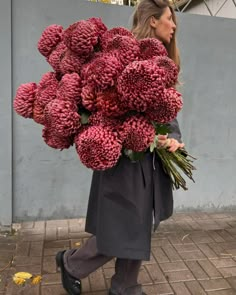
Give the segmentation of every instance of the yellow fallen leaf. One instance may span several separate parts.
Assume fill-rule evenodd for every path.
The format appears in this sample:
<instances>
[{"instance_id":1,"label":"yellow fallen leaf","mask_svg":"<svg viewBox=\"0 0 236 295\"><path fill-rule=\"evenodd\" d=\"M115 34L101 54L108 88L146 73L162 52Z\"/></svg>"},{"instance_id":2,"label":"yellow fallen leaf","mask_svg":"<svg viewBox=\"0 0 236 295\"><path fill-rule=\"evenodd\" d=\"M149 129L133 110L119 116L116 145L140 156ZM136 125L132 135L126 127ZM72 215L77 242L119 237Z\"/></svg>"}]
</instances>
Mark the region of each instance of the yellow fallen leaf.
<instances>
[{"instance_id":1,"label":"yellow fallen leaf","mask_svg":"<svg viewBox=\"0 0 236 295\"><path fill-rule=\"evenodd\" d=\"M43 278L39 275L32 278L32 284L35 285L40 283L42 279Z\"/></svg>"},{"instance_id":2,"label":"yellow fallen leaf","mask_svg":"<svg viewBox=\"0 0 236 295\"><path fill-rule=\"evenodd\" d=\"M18 285L22 285L25 284L26 280L22 278L16 277L14 275L13 279L14 283Z\"/></svg>"},{"instance_id":3,"label":"yellow fallen leaf","mask_svg":"<svg viewBox=\"0 0 236 295\"><path fill-rule=\"evenodd\" d=\"M27 272L18 272L14 274L14 278L15 277L23 279L28 279L32 278L32 274L31 274Z\"/></svg>"},{"instance_id":4,"label":"yellow fallen leaf","mask_svg":"<svg viewBox=\"0 0 236 295\"><path fill-rule=\"evenodd\" d=\"M76 246L80 246L82 244L80 242L76 242L75 245Z\"/></svg>"}]
</instances>

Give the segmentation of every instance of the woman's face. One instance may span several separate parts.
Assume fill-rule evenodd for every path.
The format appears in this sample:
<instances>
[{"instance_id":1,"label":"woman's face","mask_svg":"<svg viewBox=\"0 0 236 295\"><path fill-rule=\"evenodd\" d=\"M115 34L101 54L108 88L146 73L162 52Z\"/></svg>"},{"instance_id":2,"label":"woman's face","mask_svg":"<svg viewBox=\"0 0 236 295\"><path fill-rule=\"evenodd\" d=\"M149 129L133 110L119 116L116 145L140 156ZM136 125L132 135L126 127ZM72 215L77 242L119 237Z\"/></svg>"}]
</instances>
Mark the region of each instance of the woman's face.
<instances>
[{"instance_id":1,"label":"woman's face","mask_svg":"<svg viewBox=\"0 0 236 295\"><path fill-rule=\"evenodd\" d=\"M155 37L164 43L169 44L173 36L176 26L172 18L172 14L170 9L171 8L167 7L162 15L159 19L157 19L153 16L152 18L151 16L150 24L152 28L154 28L155 32L154 30Z\"/></svg>"}]
</instances>

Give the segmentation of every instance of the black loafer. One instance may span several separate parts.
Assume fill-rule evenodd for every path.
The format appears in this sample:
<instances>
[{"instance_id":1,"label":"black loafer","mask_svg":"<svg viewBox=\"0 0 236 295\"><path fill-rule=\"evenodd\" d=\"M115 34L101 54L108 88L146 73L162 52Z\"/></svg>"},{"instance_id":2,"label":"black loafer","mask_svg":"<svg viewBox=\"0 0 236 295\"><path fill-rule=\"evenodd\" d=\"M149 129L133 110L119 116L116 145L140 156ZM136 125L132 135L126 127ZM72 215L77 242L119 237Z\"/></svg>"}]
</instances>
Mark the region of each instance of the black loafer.
<instances>
[{"instance_id":1,"label":"black loafer","mask_svg":"<svg viewBox=\"0 0 236 295\"><path fill-rule=\"evenodd\" d=\"M80 295L82 292L82 287L81 282L80 280L73 277L67 272L64 266L63 256L65 251L61 251L57 253L56 257L56 261L57 267L59 267L61 271L61 278L64 289L68 292L69 295Z\"/></svg>"}]
</instances>

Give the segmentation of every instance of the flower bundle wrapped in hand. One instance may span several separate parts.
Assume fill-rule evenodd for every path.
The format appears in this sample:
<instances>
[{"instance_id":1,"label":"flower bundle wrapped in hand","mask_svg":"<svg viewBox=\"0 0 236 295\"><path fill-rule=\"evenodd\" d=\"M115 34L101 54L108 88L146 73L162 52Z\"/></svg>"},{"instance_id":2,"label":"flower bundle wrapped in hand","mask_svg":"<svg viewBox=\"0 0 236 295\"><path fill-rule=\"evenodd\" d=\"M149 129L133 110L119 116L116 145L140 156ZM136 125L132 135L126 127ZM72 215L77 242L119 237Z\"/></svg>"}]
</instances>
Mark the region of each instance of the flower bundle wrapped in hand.
<instances>
[{"instance_id":1,"label":"flower bundle wrapped in hand","mask_svg":"<svg viewBox=\"0 0 236 295\"><path fill-rule=\"evenodd\" d=\"M157 143L157 134L164 132L159 127L175 119L183 104L181 95L174 87L178 78L178 69L174 62L169 58L165 46L155 38L148 38L138 41L131 32L124 28L114 28L109 31L98 17L76 22L64 30L61 25L51 25L44 30L38 42L38 49L52 67L53 71L44 74L38 84L32 83L23 84L18 88L14 102L15 111L20 115L26 118L31 118L37 123L44 125L42 136L46 144L53 148L60 149L65 149L75 144L76 150L81 161L85 166L94 170L103 170L114 167L122 154L126 155L132 160L140 159L143 154L148 151L157 153L162 161L164 169L170 176L175 188L182 187L186 190L186 183L175 167L179 167L191 180L193 167L186 151L182 149L172 153L163 148L159 149Z\"/></svg>"}]
</instances>

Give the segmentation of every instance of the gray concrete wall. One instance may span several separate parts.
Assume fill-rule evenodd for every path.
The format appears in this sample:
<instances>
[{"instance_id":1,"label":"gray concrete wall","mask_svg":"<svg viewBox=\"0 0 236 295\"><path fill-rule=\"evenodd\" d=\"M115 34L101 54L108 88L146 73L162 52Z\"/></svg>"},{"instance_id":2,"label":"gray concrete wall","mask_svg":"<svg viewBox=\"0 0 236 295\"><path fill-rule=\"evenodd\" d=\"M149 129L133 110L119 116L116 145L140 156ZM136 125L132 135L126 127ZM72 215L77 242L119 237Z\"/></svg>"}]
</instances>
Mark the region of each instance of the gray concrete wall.
<instances>
[{"instance_id":1,"label":"gray concrete wall","mask_svg":"<svg viewBox=\"0 0 236 295\"><path fill-rule=\"evenodd\" d=\"M182 58L182 79L184 83L181 90L184 96L184 108L179 117L184 140L189 151L199 159L196 163L198 169L195 174L196 184L189 183L189 192L177 191L175 198L175 210L204 209L234 209L236 205L235 174L233 170L236 165L235 148L236 141L235 136L236 120L234 111L236 107L234 91L236 61L235 56L236 41L233 37L236 29L236 20L181 14L179 18L180 26L178 35ZM11 142L11 125L9 121L11 110L9 106L11 84L10 79L1 79L1 89L5 92L0 119L0 135L9 137L1 149L0 184L0 200L11 209L11 179L9 175L11 159L9 150L13 147L13 221L44 219L52 219L85 216L91 176L91 172L80 163L73 148L62 152L48 148L41 138L41 126L13 114L13 146ZM36 46L42 30L49 24L58 23L66 27L75 21L93 16L100 16L109 27L120 26L128 26L128 21L133 8L119 6L91 3L80 0L40 0L14 0L12 18L13 43L12 52L13 78L12 82L13 94L21 83L33 81L38 82L42 74L49 70L49 66L38 52ZM7 223L11 218L11 214L0 205L0 223ZM1 56L8 72L11 62L9 52L5 48L5 57ZM2 25L5 29L4 35L9 36L9 30L6 29L9 19L1 19ZM0 12L4 3L0 2Z\"/></svg>"}]
</instances>

